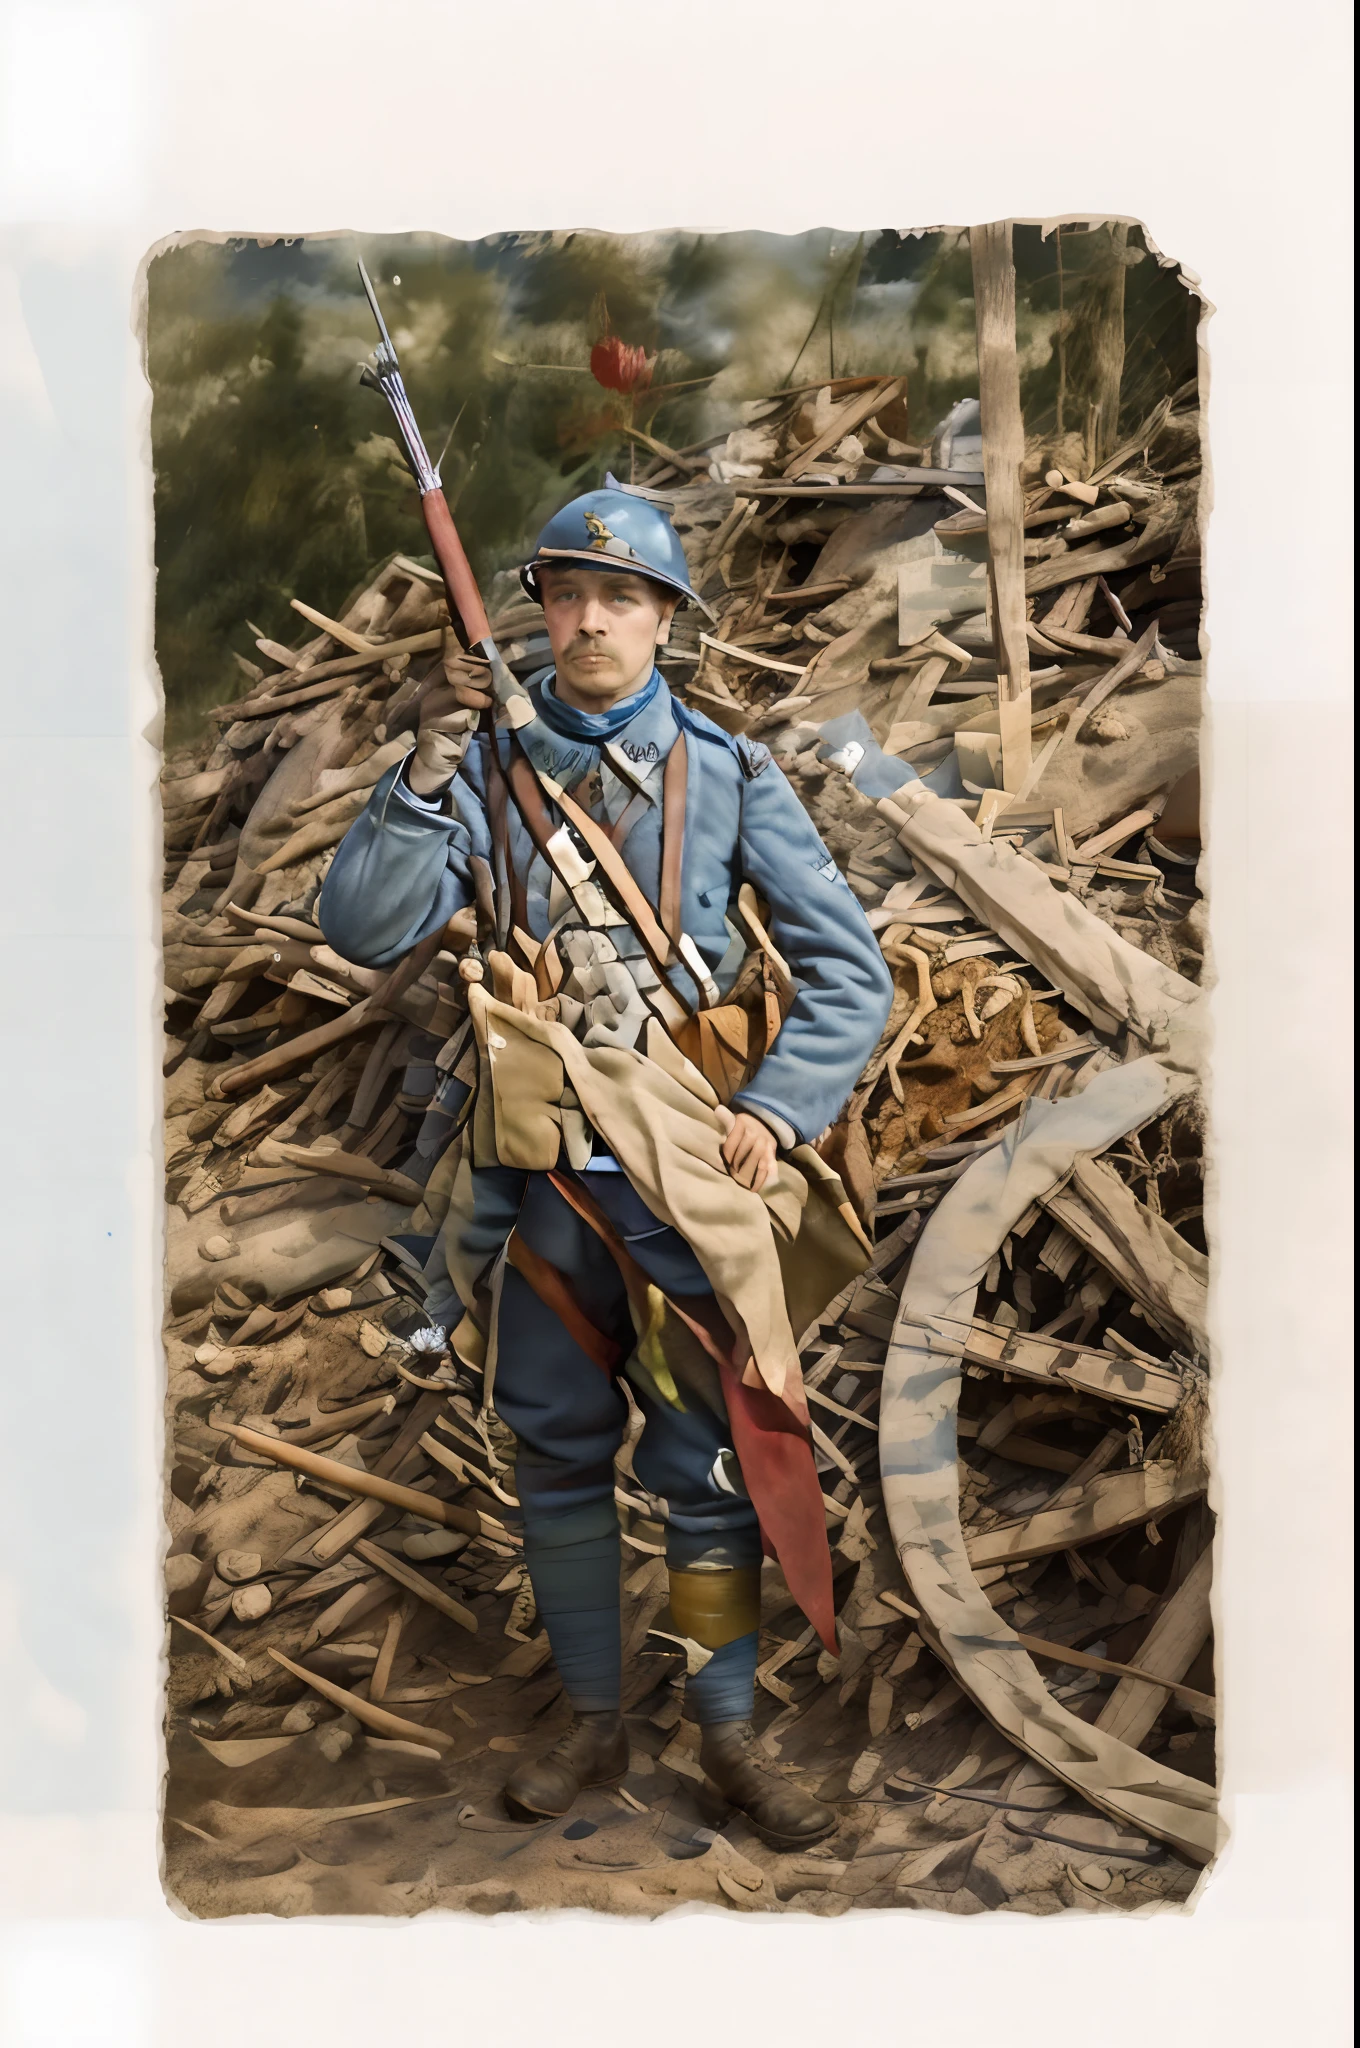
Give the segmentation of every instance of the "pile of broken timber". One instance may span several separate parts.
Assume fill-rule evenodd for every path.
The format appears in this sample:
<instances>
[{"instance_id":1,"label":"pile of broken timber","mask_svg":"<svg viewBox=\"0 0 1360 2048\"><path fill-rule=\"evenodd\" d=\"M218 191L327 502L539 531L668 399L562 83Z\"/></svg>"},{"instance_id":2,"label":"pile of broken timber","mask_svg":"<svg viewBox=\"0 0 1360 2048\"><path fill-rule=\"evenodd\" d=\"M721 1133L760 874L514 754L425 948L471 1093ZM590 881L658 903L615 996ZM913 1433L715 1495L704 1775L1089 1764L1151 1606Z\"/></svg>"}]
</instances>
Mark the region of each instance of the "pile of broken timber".
<instances>
[{"instance_id":1,"label":"pile of broken timber","mask_svg":"<svg viewBox=\"0 0 1360 2048\"><path fill-rule=\"evenodd\" d=\"M1022 783L1007 787L981 473L932 465L938 446L909 444L899 383L860 383L766 400L720 448L651 451L641 480L667 494L716 627L678 626L666 673L687 702L771 746L877 929L899 991L886 1032L827 1147L876 1241L872 1267L803 1340L835 1572L842 1655L827 1657L767 1565L757 1724L768 1752L844 1808L843 1828L819 1856L777 1857L736 1823L714 1839L694 1808L694 1732L682 1715L686 1652L668 1629L661 1516L620 1457L631 1771L618 1793L591 1794L572 1824L511 1835L495 1798L514 1751L549 1741L566 1712L521 1566L511 1442L466 1361L424 1352L420 1259L466 1076L467 1021L452 953L379 974L339 959L316 928L315 901L331 853L387 765L405 753L448 621L433 573L398 556L333 621L298 604L315 633L293 649L260 637L246 692L165 767L171 1683L167 1856L172 1886L195 1913L575 1904L651 1913L682 1898L832 1914L854 1905L1098 1907L1186 1897L1195 1874L1173 1854L1094 1815L992 1730L924 1642L884 1519L876 1456L878 1392L903 1280L926 1216L1033 1093L1052 1097L1139 1050L1126 1033L1101 1031L904 849L821 726L857 710L885 749L925 773L956 761L963 808L1136 946L1198 980L1205 940L1196 874L1198 411L1187 392L1090 476L1059 469L1052 448L1025 449L1023 576L1032 744ZM1023 1216L990 1267L964 1349L958 1483L972 1567L1070 1709L1209 1782L1215 1753L1207 1508L1201 1490L1158 1495L1152 1478L1194 1452L1205 1345L1201 1113L1185 1097ZM545 660L538 613L518 602L492 623L522 675Z\"/></svg>"}]
</instances>

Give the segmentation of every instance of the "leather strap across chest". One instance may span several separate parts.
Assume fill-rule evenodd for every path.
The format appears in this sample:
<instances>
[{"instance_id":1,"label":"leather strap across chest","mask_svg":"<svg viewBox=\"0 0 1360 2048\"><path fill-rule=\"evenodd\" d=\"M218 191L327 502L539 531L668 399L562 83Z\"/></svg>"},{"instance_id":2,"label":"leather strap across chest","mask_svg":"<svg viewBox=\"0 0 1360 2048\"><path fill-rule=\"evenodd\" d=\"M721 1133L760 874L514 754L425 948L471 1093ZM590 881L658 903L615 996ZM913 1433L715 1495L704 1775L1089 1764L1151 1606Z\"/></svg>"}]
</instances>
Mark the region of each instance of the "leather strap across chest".
<instances>
[{"instance_id":1,"label":"leather strap across chest","mask_svg":"<svg viewBox=\"0 0 1360 2048\"><path fill-rule=\"evenodd\" d=\"M672 942L678 945L681 934L681 900L688 772L688 749L682 730L677 736L664 765L662 800L662 851L659 898L660 923Z\"/></svg>"},{"instance_id":2,"label":"leather strap across chest","mask_svg":"<svg viewBox=\"0 0 1360 2048\"><path fill-rule=\"evenodd\" d=\"M557 871L550 846L555 830L544 796L544 784L552 801L584 844L620 908L640 940L655 970L667 980L674 967L682 966L693 976L680 919L687 767L687 752L682 732L672 745L663 773L660 919L626 865L613 834L591 817L563 788L538 774L512 735L508 787L535 847L552 870ZM617 823L623 826L628 809ZM701 988L700 1009L706 999Z\"/></svg>"}]
</instances>

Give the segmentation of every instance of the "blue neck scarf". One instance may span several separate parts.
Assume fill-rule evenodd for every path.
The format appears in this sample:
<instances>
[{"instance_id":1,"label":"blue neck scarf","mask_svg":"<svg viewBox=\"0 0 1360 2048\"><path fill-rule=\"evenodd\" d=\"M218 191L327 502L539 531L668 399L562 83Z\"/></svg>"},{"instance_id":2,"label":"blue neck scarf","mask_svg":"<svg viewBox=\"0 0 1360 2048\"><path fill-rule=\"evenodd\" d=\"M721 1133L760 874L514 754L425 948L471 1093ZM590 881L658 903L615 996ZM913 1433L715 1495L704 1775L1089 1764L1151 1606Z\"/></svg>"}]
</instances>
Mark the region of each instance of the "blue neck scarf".
<instances>
[{"instance_id":1,"label":"blue neck scarf","mask_svg":"<svg viewBox=\"0 0 1360 2048\"><path fill-rule=\"evenodd\" d=\"M598 747L607 743L654 701L662 686L662 676L654 665L649 677L641 689L601 713L584 712L566 704L557 695L554 688L555 677L551 672L542 679L540 690L541 708L545 723L560 735Z\"/></svg>"}]
</instances>

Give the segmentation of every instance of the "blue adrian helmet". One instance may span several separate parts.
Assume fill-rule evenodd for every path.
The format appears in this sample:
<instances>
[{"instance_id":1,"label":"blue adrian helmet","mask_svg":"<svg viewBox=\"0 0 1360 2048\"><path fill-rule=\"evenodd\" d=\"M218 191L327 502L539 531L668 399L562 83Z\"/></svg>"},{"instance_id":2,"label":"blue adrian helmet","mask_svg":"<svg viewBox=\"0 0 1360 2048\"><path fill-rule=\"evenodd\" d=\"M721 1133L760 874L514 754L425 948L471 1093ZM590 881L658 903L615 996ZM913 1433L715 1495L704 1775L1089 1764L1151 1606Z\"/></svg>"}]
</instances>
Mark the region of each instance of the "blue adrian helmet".
<instances>
[{"instance_id":1,"label":"blue adrian helmet","mask_svg":"<svg viewBox=\"0 0 1360 2048\"><path fill-rule=\"evenodd\" d=\"M713 611L693 589L683 548L662 503L636 488L622 486L607 472L605 487L573 499L552 517L539 535L533 559L519 571L524 589L535 601L542 602L534 570L557 561L580 560L602 570L617 570L642 575L696 604L711 620Z\"/></svg>"}]
</instances>

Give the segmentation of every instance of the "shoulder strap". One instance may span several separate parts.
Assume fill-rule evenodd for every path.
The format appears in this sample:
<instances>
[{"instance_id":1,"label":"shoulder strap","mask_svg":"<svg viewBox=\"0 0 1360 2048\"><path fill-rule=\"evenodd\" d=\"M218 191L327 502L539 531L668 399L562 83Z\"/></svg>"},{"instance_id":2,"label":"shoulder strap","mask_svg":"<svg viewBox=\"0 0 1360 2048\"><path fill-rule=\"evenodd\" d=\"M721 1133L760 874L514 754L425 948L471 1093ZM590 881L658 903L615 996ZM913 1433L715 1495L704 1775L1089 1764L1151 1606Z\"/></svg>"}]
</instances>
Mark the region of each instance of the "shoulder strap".
<instances>
[{"instance_id":1,"label":"shoulder strap","mask_svg":"<svg viewBox=\"0 0 1360 2048\"><path fill-rule=\"evenodd\" d=\"M585 845L659 975L666 977L679 964L696 979L702 992L701 1002L716 1000L716 992L700 955L683 933L672 942L608 834L559 785L535 770L522 750L515 749L509 772L509 786L529 831L545 861L557 871L550 844L555 832L544 801L544 790Z\"/></svg>"},{"instance_id":2,"label":"shoulder strap","mask_svg":"<svg viewBox=\"0 0 1360 2048\"><path fill-rule=\"evenodd\" d=\"M660 922L672 942L678 943L682 931L681 918L684 839L688 773L688 753L684 729L677 727L676 738L666 759L663 775L662 851L659 900Z\"/></svg>"},{"instance_id":3,"label":"shoulder strap","mask_svg":"<svg viewBox=\"0 0 1360 2048\"><path fill-rule=\"evenodd\" d=\"M651 807L649 798L641 791L633 795L617 820L609 829L609 835L613 844L621 849L634 826Z\"/></svg>"}]
</instances>

